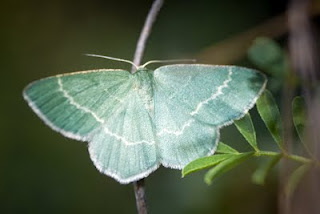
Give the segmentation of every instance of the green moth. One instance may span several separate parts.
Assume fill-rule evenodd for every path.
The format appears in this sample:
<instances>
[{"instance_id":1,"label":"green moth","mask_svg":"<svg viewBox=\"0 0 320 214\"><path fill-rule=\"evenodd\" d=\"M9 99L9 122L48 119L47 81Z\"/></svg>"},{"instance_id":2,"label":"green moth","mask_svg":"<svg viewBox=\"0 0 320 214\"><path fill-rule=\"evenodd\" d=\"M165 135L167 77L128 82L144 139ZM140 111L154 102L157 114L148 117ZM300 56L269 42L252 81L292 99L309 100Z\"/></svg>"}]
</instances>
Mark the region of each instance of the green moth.
<instances>
[{"instance_id":1,"label":"green moth","mask_svg":"<svg viewBox=\"0 0 320 214\"><path fill-rule=\"evenodd\" d=\"M179 64L162 66L153 71L146 68L147 63L139 68L133 74L125 70L109 69L93 70L63 74L42 79L29 84L23 92L23 96L35 113L50 127L65 136L74 139L88 142L89 152L91 158L98 170L124 184L135 181L147 176L161 165L172 168L181 169L188 163L197 158L213 154L219 140L219 129L244 116L254 105L257 99L264 89L266 84L266 79L264 75L252 69L234 66L223 66L196 64Z\"/></svg>"}]
</instances>

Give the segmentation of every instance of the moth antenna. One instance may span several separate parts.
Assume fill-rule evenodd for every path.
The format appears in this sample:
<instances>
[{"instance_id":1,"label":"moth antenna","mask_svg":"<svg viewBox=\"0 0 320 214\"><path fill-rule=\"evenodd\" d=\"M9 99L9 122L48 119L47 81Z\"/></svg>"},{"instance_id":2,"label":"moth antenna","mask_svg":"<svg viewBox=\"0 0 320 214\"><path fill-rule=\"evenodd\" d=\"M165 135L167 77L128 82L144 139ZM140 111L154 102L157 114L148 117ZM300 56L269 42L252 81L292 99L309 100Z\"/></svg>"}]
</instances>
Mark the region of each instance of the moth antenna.
<instances>
[{"instance_id":1,"label":"moth antenna","mask_svg":"<svg viewBox=\"0 0 320 214\"><path fill-rule=\"evenodd\" d=\"M183 62L196 62L196 59L176 59L172 60L152 60L147 62L140 67L144 67L150 64L157 63L168 63Z\"/></svg>"},{"instance_id":2,"label":"moth antenna","mask_svg":"<svg viewBox=\"0 0 320 214\"><path fill-rule=\"evenodd\" d=\"M100 55L92 54L84 54L84 55L92 57L95 57L107 59L117 61L125 62L130 64L136 67L136 69L137 69L140 67L136 65L131 61L127 60L113 57Z\"/></svg>"}]
</instances>

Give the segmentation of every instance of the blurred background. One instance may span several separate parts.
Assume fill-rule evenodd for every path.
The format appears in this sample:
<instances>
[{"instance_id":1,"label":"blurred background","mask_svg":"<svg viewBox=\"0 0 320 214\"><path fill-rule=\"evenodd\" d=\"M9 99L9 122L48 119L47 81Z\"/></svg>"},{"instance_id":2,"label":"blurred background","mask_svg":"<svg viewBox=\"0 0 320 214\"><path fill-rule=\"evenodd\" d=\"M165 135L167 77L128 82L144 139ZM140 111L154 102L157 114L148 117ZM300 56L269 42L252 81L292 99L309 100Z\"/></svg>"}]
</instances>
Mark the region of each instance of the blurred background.
<instances>
[{"instance_id":1,"label":"blurred background","mask_svg":"<svg viewBox=\"0 0 320 214\"><path fill-rule=\"evenodd\" d=\"M22 90L30 82L47 76L82 70L104 68L131 68L126 64L84 56L85 53L100 54L132 60L137 40L152 1L142 0L84 0L80 1L68 0L2 0L0 4L0 18L1 28L0 41L1 79L0 90L2 101L0 107L1 140L0 145L0 213L63 213L136 213L135 200L132 185L122 185L97 171L89 157L86 143L73 141L51 130L32 112L22 97ZM197 58L199 63L243 65L256 68L247 58L247 51L256 36L271 36L285 47L287 29L284 14L288 1L284 0L188 0L172 0L166 1L153 28L145 53L144 62L155 59ZM204 172L196 173L182 179L180 171L161 167L146 179L147 197L150 213L156 214L167 213L214 213L233 214L237 213L256 214L264 214L277 213L277 171L270 175L264 187L251 183L251 175L257 164L255 161L248 161L236 169L218 178L210 187L203 182ZM222 130L222 141L242 151L249 150L249 146L232 125ZM272 149L273 145L269 145L271 138L253 108L252 114L258 137L258 141L262 147ZM275 89L276 95L281 93Z\"/></svg>"}]
</instances>

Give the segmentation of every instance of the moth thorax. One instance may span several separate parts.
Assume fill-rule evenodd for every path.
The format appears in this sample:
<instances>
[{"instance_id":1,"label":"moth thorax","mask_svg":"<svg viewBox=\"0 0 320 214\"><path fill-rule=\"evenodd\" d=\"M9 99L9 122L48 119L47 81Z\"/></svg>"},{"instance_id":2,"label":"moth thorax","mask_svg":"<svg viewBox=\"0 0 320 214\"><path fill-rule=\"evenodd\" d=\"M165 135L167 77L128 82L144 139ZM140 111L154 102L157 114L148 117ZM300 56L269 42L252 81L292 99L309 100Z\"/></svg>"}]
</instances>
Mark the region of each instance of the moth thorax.
<instances>
[{"instance_id":1,"label":"moth thorax","mask_svg":"<svg viewBox=\"0 0 320 214\"><path fill-rule=\"evenodd\" d=\"M138 93L140 98L144 105L145 109L149 111L150 113L154 113L153 112L154 107L153 96L152 77L150 71L149 71L145 69L141 69L143 70L138 70L136 73L136 79L133 87Z\"/></svg>"},{"instance_id":2,"label":"moth thorax","mask_svg":"<svg viewBox=\"0 0 320 214\"><path fill-rule=\"evenodd\" d=\"M140 96L142 102L143 102L145 109L151 113L153 113L154 107L153 97L152 94L152 90L147 89L143 88L139 90L138 91L138 92Z\"/></svg>"}]
</instances>

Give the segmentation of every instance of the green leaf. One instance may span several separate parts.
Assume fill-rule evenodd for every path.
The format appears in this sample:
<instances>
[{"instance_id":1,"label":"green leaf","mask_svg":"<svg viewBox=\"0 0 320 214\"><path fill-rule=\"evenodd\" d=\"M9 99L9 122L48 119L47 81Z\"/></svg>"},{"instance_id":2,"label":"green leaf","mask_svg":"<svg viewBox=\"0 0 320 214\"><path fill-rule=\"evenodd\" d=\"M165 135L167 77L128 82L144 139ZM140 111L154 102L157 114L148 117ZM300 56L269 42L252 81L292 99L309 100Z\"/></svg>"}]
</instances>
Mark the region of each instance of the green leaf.
<instances>
[{"instance_id":1,"label":"green leaf","mask_svg":"<svg viewBox=\"0 0 320 214\"><path fill-rule=\"evenodd\" d=\"M183 177L193 172L194 172L210 167L214 166L227 159L228 159L235 155L233 154L217 154L212 156L200 158L195 160L191 162L183 168L182 173L182 177Z\"/></svg>"},{"instance_id":2,"label":"green leaf","mask_svg":"<svg viewBox=\"0 0 320 214\"><path fill-rule=\"evenodd\" d=\"M236 126L239 131L253 148L255 151L259 151L256 140L256 136L255 129L252 122L251 117L249 113L248 113L242 118L234 122Z\"/></svg>"},{"instance_id":3,"label":"green leaf","mask_svg":"<svg viewBox=\"0 0 320 214\"><path fill-rule=\"evenodd\" d=\"M288 62L286 54L277 42L269 38L263 37L258 37L253 43L248 52L248 58L259 68L264 70L273 76L282 77L283 79L285 71L288 69Z\"/></svg>"},{"instance_id":4,"label":"green leaf","mask_svg":"<svg viewBox=\"0 0 320 214\"><path fill-rule=\"evenodd\" d=\"M304 164L296 169L290 176L288 180L288 182L285 190L287 195L288 196L292 196L296 188L302 179L304 177L311 167L311 164Z\"/></svg>"},{"instance_id":5,"label":"green leaf","mask_svg":"<svg viewBox=\"0 0 320 214\"><path fill-rule=\"evenodd\" d=\"M239 154L239 152L233 148L229 146L228 145L223 143L224 142L219 142L218 147L217 145L216 153L229 154Z\"/></svg>"},{"instance_id":6,"label":"green leaf","mask_svg":"<svg viewBox=\"0 0 320 214\"><path fill-rule=\"evenodd\" d=\"M292 103L292 107L293 121L297 132L301 141L303 141L303 133L305 128L306 120L305 103L302 97L295 97Z\"/></svg>"},{"instance_id":7,"label":"green leaf","mask_svg":"<svg viewBox=\"0 0 320 214\"><path fill-rule=\"evenodd\" d=\"M271 169L278 163L282 156L281 154L277 154L279 155L272 156L269 160L265 162L253 173L252 178L253 183L260 185L264 185L265 181L266 178Z\"/></svg>"},{"instance_id":8,"label":"green leaf","mask_svg":"<svg viewBox=\"0 0 320 214\"><path fill-rule=\"evenodd\" d=\"M224 173L230 170L241 163L253 156L254 153L252 152L248 152L250 153L244 153L237 155L231 157L223 161L215 167L208 171L205 176L205 181L209 186L212 182L212 180Z\"/></svg>"},{"instance_id":9,"label":"green leaf","mask_svg":"<svg viewBox=\"0 0 320 214\"><path fill-rule=\"evenodd\" d=\"M306 143L304 137L304 132L307 120L306 109L306 105L303 98L299 96L295 97L292 103L292 107L293 121L295 127L301 142L310 156L314 156L313 155Z\"/></svg>"},{"instance_id":10,"label":"green leaf","mask_svg":"<svg viewBox=\"0 0 320 214\"><path fill-rule=\"evenodd\" d=\"M283 149L282 129L282 125L280 113L276 103L271 93L267 90L265 90L262 95L261 95L257 101L256 105L259 113L262 119L267 127L273 138L280 148Z\"/></svg>"}]
</instances>

